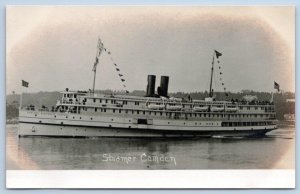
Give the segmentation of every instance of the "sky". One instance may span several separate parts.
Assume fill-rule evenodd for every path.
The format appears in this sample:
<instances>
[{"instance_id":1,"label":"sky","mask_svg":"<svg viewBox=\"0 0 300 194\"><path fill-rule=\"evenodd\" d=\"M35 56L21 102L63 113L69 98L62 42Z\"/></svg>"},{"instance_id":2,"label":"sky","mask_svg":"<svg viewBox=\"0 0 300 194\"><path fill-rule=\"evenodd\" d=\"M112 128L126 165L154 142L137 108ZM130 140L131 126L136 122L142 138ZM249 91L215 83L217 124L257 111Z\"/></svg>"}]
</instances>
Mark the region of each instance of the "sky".
<instances>
[{"instance_id":1,"label":"sky","mask_svg":"<svg viewBox=\"0 0 300 194\"><path fill-rule=\"evenodd\" d=\"M68 88L72 90L87 90L93 86L93 65L95 60L98 38L100 38L112 55L102 52L97 68L96 85L95 89L101 89L124 90L123 84L120 79L110 58L111 56L124 76L127 91L145 90L147 83L147 74L156 74L156 85L160 84L160 75L170 76L169 87L169 92L192 92L209 90L210 72L214 50L221 52L220 63L215 63L213 85L214 91L223 91L225 86L227 91L238 92L244 89L269 92L274 91L274 81L279 82L281 90L295 92L295 7L289 6L267 7L269 6L255 7L173 6L8 6L6 10L6 90L7 94L14 92L60 91ZM21 88L21 80L29 81L29 88Z\"/></svg>"}]
</instances>

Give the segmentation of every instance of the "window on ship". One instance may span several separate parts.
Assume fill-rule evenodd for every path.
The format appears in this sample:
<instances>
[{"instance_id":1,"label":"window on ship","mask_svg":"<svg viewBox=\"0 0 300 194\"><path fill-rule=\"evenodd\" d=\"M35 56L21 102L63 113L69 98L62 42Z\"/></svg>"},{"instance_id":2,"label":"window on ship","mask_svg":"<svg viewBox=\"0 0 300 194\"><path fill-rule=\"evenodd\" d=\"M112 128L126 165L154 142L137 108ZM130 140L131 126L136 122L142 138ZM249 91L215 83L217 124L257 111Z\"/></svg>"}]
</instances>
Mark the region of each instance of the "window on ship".
<instances>
[{"instance_id":1,"label":"window on ship","mask_svg":"<svg viewBox=\"0 0 300 194\"><path fill-rule=\"evenodd\" d=\"M147 119L138 119L137 123L139 124L143 124L147 125Z\"/></svg>"}]
</instances>

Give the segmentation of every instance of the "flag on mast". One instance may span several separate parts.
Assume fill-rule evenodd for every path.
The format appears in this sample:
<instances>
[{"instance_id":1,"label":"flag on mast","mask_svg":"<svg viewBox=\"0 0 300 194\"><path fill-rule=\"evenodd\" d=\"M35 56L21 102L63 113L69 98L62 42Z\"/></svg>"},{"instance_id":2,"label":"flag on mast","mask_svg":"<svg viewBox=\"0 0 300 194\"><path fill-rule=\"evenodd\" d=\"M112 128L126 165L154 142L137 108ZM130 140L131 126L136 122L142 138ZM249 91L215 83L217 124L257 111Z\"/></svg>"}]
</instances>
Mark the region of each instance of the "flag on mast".
<instances>
[{"instance_id":1,"label":"flag on mast","mask_svg":"<svg viewBox=\"0 0 300 194\"><path fill-rule=\"evenodd\" d=\"M29 82L27 82L23 80L22 81L22 85L23 87L27 87L28 89L29 85Z\"/></svg>"},{"instance_id":2,"label":"flag on mast","mask_svg":"<svg viewBox=\"0 0 300 194\"><path fill-rule=\"evenodd\" d=\"M94 71L95 73L98 64L99 62L99 58L101 54L103 49L104 49L103 42L102 44L100 37L98 40L97 48L97 52L94 64L92 71Z\"/></svg>"},{"instance_id":3,"label":"flag on mast","mask_svg":"<svg viewBox=\"0 0 300 194\"><path fill-rule=\"evenodd\" d=\"M277 89L279 93L280 89L280 85L276 82L274 80L274 89Z\"/></svg>"},{"instance_id":4,"label":"flag on mast","mask_svg":"<svg viewBox=\"0 0 300 194\"><path fill-rule=\"evenodd\" d=\"M222 57L222 53L221 53L216 50L215 51L216 56L218 59L221 55Z\"/></svg>"}]
</instances>

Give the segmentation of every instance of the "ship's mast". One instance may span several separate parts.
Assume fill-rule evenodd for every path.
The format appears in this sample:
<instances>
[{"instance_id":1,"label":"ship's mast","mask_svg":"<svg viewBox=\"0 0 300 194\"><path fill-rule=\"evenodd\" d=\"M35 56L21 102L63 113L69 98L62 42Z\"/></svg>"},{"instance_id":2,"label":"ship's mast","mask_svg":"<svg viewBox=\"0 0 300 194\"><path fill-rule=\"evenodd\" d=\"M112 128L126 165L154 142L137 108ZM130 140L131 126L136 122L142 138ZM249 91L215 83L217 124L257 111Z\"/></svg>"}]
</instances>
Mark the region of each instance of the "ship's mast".
<instances>
[{"instance_id":1,"label":"ship's mast","mask_svg":"<svg viewBox=\"0 0 300 194\"><path fill-rule=\"evenodd\" d=\"M213 95L212 86L213 76L214 66L214 62L215 52L213 52L213 57L212 61L211 74L210 84L209 97L212 97Z\"/></svg>"},{"instance_id":2,"label":"ship's mast","mask_svg":"<svg viewBox=\"0 0 300 194\"><path fill-rule=\"evenodd\" d=\"M101 39L99 37L98 42L96 54L96 57L92 71L93 69L94 73L93 86L92 92L94 95L95 86L96 74L97 66L99 62L99 58L101 54L104 47L102 41L101 43Z\"/></svg>"}]
</instances>

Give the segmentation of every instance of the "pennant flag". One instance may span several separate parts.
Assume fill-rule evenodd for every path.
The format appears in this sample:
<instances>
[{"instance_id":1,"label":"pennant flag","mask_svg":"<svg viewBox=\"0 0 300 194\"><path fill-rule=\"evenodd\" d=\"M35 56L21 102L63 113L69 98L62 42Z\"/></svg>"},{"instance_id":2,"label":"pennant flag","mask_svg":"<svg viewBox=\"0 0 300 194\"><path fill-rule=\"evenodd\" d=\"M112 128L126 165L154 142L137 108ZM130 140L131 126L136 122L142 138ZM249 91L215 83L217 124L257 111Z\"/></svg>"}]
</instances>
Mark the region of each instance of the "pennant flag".
<instances>
[{"instance_id":1,"label":"pennant flag","mask_svg":"<svg viewBox=\"0 0 300 194\"><path fill-rule=\"evenodd\" d=\"M29 82L27 82L23 80L22 81L22 85L23 87L27 87L28 89L29 85Z\"/></svg>"},{"instance_id":2,"label":"pennant flag","mask_svg":"<svg viewBox=\"0 0 300 194\"><path fill-rule=\"evenodd\" d=\"M277 89L279 93L280 89L280 85L276 82L274 80L274 89Z\"/></svg>"},{"instance_id":3,"label":"pennant flag","mask_svg":"<svg viewBox=\"0 0 300 194\"><path fill-rule=\"evenodd\" d=\"M218 58L223 55L222 54L222 53L219 52L215 50L216 57Z\"/></svg>"},{"instance_id":4,"label":"pennant flag","mask_svg":"<svg viewBox=\"0 0 300 194\"><path fill-rule=\"evenodd\" d=\"M112 63L115 67L116 71L119 72L118 75L120 78L121 82L125 82L125 79L121 78L122 76L123 78L123 74L121 74L120 69L118 67L117 63L115 63L112 56L111 57L111 52L106 48L104 48L104 52L105 50L109 56L110 54L110 59ZM123 87L126 88L126 86L127 85L123 84ZM127 91L126 89L126 93L130 93Z\"/></svg>"},{"instance_id":5,"label":"pennant flag","mask_svg":"<svg viewBox=\"0 0 300 194\"><path fill-rule=\"evenodd\" d=\"M100 56L101 52L102 54L103 46L103 42L102 44L100 37L98 40L98 46L97 44L98 52L98 56Z\"/></svg>"}]
</instances>

